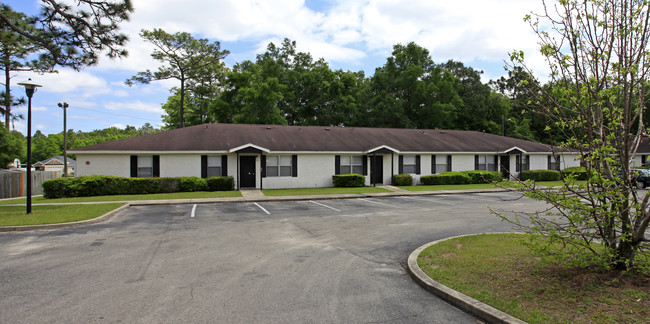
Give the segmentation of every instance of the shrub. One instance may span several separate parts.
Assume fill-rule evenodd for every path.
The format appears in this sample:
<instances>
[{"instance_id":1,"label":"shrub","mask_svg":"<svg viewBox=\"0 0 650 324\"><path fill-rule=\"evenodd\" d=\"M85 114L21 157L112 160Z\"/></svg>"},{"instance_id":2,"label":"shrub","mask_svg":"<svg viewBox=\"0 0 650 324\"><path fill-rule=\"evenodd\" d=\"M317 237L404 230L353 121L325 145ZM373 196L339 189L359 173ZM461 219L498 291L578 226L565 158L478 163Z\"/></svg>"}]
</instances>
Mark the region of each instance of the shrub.
<instances>
[{"instance_id":1,"label":"shrub","mask_svg":"<svg viewBox=\"0 0 650 324\"><path fill-rule=\"evenodd\" d=\"M179 185L179 190L182 192L207 191L208 189L208 183L205 179L197 177L178 177Z\"/></svg>"},{"instance_id":2,"label":"shrub","mask_svg":"<svg viewBox=\"0 0 650 324\"><path fill-rule=\"evenodd\" d=\"M466 174L471 178L470 183L475 184L489 183L498 182L503 179L502 173L495 171L473 170L474 171L463 171L462 173Z\"/></svg>"},{"instance_id":3,"label":"shrub","mask_svg":"<svg viewBox=\"0 0 650 324\"><path fill-rule=\"evenodd\" d=\"M588 180L589 177L587 171L585 167L570 167L561 171L562 175L565 177L572 176L577 180Z\"/></svg>"},{"instance_id":4,"label":"shrub","mask_svg":"<svg viewBox=\"0 0 650 324\"><path fill-rule=\"evenodd\" d=\"M561 176L559 171L553 170L524 170L519 175L520 180L525 181L525 180L542 181L555 181L560 180Z\"/></svg>"},{"instance_id":5,"label":"shrub","mask_svg":"<svg viewBox=\"0 0 650 324\"><path fill-rule=\"evenodd\" d=\"M441 174L435 175L424 176L420 178L421 183L425 185L438 185L461 184L468 184L471 182L471 178L468 174L461 172L446 172Z\"/></svg>"},{"instance_id":6,"label":"shrub","mask_svg":"<svg viewBox=\"0 0 650 324\"><path fill-rule=\"evenodd\" d=\"M234 190L234 178L230 176L220 176L218 177L211 177L207 178L207 186L209 191L230 191Z\"/></svg>"},{"instance_id":7,"label":"shrub","mask_svg":"<svg viewBox=\"0 0 650 324\"><path fill-rule=\"evenodd\" d=\"M94 175L71 178L61 178L48 180L43 183L44 198L51 198L114 195L168 193L181 191L218 190L234 190L234 179L231 177L216 177L205 179L194 177L147 178L132 178Z\"/></svg>"},{"instance_id":8,"label":"shrub","mask_svg":"<svg viewBox=\"0 0 650 324\"><path fill-rule=\"evenodd\" d=\"M355 174L343 174L341 175L332 175L332 179L334 187L361 187L365 186L365 178L363 175Z\"/></svg>"},{"instance_id":9,"label":"shrub","mask_svg":"<svg viewBox=\"0 0 650 324\"><path fill-rule=\"evenodd\" d=\"M393 175L392 178L392 184L396 186L412 186L413 184L413 177L409 174L400 174L398 175Z\"/></svg>"}]
</instances>

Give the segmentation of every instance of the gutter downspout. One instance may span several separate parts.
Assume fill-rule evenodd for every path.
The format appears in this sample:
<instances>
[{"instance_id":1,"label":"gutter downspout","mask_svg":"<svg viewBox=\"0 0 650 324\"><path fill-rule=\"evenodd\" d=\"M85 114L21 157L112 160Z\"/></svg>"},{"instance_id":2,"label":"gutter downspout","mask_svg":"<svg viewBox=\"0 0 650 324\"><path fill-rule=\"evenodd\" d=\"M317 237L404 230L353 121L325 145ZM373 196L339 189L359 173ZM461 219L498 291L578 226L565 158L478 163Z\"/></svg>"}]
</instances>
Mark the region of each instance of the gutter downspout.
<instances>
[{"instance_id":1,"label":"gutter downspout","mask_svg":"<svg viewBox=\"0 0 650 324\"><path fill-rule=\"evenodd\" d=\"M241 190L240 183L241 174L240 173L240 159L239 152L236 153L237 165L237 189L238 191Z\"/></svg>"}]
</instances>

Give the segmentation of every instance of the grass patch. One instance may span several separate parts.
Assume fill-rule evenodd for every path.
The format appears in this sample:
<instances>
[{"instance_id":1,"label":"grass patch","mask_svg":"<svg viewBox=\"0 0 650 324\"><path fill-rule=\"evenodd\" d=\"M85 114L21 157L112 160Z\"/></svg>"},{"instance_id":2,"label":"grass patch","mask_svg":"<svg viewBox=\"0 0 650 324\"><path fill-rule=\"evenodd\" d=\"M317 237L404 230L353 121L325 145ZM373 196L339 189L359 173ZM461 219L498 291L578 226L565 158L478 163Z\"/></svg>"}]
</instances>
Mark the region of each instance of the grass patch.
<instances>
[{"instance_id":1,"label":"grass patch","mask_svg":"<svg viewBox=\"0 0 650 324\"><path fill-rule=\"evenodd\" d=\"M530 250L520 243L524 236L515 234L491 234L465 237L445 241L425 249L418 258L418 264L427 275L439 282L529 323L610 323L614 322L637 323L646 323L650 315L650 278L646 275L636 275L616 273L596 273L583 269L569 269L542 262L532 254Z\"/></svg>"},{"instance_id":2,"label":"grass patch","mask_svg":"<svg viewBox=\"0 0 650 324\"><path fill-rule=\"evenodd\" d=\"M32 198L32 203L60 203L83 202L94 202L117 201L151 200L182 199L215 198L241 197L241 193L238 191L216 191L214 192L182 192L170 193L150 194L128 195L112 195L104 196L82 197L47 199L41 196L35 197ZM19 198L0 201L0 205L13 204L26 204L26 197Z\"/></svg>"},{"instance_id":3,"label":"grass patch","mask_svg":"<svg viewBox=\"0 0 650 324\"><path fill-rule=\"evenodd\" d=\"M288 189L268 189L262 190L263 194L267 196L289 196L312 195L341 194L353 194L368 193L391 192L391 191L383 188L375 187L332 187L328 188L310 188Z\"/></svg>"},{"instance_id":4,"label":"grass patch","mask_svg":"<svg viewBox=\"0 0 650 324\"><path fill-rule=\"evenodd\" d=\"M28 215L25 212L25 206L7 206L0 208L0 226L9 226L32 225L60 223L72 222L90 219L98 217L123 205L122 203L107 203L105 204L64 205L36 206L32 206L32 213Z\"/></svg>"},{"instance_id":5,"label":"grass patch","mask_svg":"<svg viewBox=\"0 0 650 324\"><path fill-rule=\"evenodd\" d=\"M458 190L477 189L481 189L500 188L490 183L487 184L469 184L447 185L428 185L406 186L400 186L399 188L411 191L427 191L448 190Z\"/></svg>"}]
</instances>

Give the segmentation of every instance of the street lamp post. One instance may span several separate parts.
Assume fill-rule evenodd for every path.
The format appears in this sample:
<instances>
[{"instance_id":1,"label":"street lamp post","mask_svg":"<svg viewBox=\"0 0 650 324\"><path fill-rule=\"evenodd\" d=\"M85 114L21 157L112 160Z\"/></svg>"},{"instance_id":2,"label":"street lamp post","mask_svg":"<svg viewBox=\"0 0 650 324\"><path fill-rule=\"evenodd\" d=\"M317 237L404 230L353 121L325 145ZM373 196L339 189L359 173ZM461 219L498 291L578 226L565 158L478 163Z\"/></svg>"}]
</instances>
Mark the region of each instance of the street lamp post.
<instances>
[{"instance_id":1,"label":"street lamp post","mask_svg":"<svg viewBox=\"0 0 650 324\"><path fill-rule=\"evenodd\" d=\"M28 112L27 131L28 135L27 140L27 168L26 191L27 189L26 198L26 214L30 214L31 212L32 181L31 176L31 109L32 97L37 87L43 87L40 85L35 83L34 84L30 77L27 81L19 83L17 84L25 87L27 98L28 96Z\"/></svg>"},{"instance_id":2,"label":"street lamp post","mask_svg":"<svg viewBox=\"0 0 650 324\"><path fill-rule=\"evenodd\" d=\"M69 106L68 103L64 102L62 103L58 103L59 107L63 108L63 126L64 124L63 131L63 141L64 139L63 147L64 169L64 177L68 177L67 150L67 142L66 138L67 138L66 112L66 108L70 107Z\"/></svg>"}]
</instances>

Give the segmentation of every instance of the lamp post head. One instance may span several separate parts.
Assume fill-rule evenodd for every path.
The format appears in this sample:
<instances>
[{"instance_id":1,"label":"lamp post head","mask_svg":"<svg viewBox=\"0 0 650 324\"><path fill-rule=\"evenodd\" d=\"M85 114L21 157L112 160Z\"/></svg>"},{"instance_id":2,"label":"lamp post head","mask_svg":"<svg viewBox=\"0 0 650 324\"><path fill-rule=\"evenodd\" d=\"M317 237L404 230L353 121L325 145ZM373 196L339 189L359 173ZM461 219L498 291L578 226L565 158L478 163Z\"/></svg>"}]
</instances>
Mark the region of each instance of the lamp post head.
<instances>
[{"instance_id":1,"label":"lamp post head","mask_svg":"<svg viewBox=\"0 0 650 324\"><path fill-rule=\"evenodd\" d=\"M62 102L64 103L60 103L56 104L59 106L57 107L64 108L68 108L69 106L70 105L66 102Z\"/></svg>"},{"instance_id":2,"label":"lamp post head","mask_svg":"<svg viewBox=\"0 0 650 324\"><path fill-rule=\"evenodd\" d=\"M42 87L42 85L37 84L33 82L31 78L30 78L26 81L17 83L18 85L23 86L24 86L26 91L26 95L30 98L32 97L34 92L37 87Z\"/></svg>"}]
</instances>

